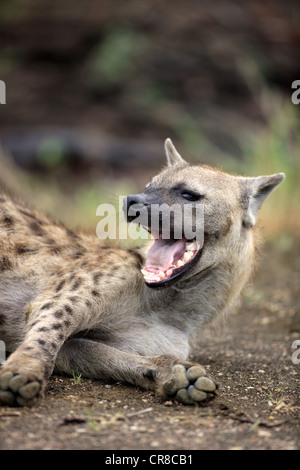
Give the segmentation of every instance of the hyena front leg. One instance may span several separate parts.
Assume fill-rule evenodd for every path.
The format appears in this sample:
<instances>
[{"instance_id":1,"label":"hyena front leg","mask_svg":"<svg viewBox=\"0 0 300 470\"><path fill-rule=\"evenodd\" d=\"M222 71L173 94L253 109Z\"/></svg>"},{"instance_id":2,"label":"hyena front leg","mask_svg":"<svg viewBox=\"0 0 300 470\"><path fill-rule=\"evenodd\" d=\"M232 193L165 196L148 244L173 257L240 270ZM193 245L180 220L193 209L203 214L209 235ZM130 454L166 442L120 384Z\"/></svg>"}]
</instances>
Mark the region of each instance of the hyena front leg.
<instances>
[{"instance_id":1,"label":"hyena front leg","mask_svg":"<svg viewBox=\"0 0 300 470\"><path fill-rule=\"evenodd\" d=\"M215 384L207 375L204 368L197 364L180 360L170 355L164 355L149 357L125 352L100 342L81 338L73 338L65 342L58 354L55 368L56 372L64 373L70 375L74 372L79 373L88 378L119 381L136 385L146 389L156 391L157 395L165 399L174 399L184 404L194 405L213 397L217 388Z\"/></svg>"},{"instance_id":2,"label":"hyena front leg","mask_svg":"<svg viewBox=\"0 0 300 470\"><path fill-rule=\"evenodd\" d=\"M29 317L26 326L26 332L23 340L17 349L13 352L0 370L0 403L6 405L12 405L31 406L37 403L41 397L45 387L46 381L53 371L55 361L58 351L63 343L73 332L77 325L76 320L76 311L72 310L71 306L65 302L64 306L55 304L52 300L48 302L44 300L43 302L36 302L30 306Z\"/></svg>"}]
</instances>

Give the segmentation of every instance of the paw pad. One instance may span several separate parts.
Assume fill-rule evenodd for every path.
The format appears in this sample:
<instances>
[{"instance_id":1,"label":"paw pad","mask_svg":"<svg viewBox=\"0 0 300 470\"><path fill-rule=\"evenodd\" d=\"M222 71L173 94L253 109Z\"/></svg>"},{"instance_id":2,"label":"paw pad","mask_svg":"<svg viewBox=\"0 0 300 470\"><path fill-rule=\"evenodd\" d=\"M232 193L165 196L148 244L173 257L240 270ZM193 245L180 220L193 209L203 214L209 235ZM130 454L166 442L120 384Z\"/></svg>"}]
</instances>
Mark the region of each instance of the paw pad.
<instances>
[{"instance_id":1,"label":"paw pad","mask_svg":"<svg viewBox=\"0 0 300 470\"><path fill-rule=\"evenodd\" d=\"M41 383L35 380L29 380L25 375L19 374L14 375L11 371L6 371L8 372L3 372L0 376L0 403L4 405L9 405L13 406L17 405L24 406L32 406L36 404L38 400L39 393L41 388Z\"/></svg>"},{"instance_id":2,"label":"paw pad","mask_svg":"<svg viewBox=\"0 0 300 470\"><path fill-rule=\"evenodd\" d=\"M163 391L168 397L172 397L183 404L190 405L198 403L213 397L217 388L214 382L209 378L206 375L205 369L199 365L192 366L188 369L180 363L173 366L173 368L169 377L163 386Z\"/></svg>"}]
</instances>

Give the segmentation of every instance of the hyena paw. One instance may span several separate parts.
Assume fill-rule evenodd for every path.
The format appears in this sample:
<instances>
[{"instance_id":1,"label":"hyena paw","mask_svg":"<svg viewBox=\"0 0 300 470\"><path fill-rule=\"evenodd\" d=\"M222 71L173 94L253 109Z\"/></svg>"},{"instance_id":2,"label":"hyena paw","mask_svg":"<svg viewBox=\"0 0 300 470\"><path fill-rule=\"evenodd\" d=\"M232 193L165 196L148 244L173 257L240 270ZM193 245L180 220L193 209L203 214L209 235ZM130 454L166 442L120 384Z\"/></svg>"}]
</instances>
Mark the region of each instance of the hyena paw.
<instances>
[{"instance_id":1,"label":"hyena paw","mask_svg":"<svg viewBox=\"0 0 300 470\"><path fill-rule=\"evenodd\" d=\"M172 367L171 373L164 383L162 388L164 395L186 405L194 405L214 397L217 387L215 383L211 379L206 376L205 370L202 366L198 365L185 366L181 364L177 364Z\"/></svg>"},{"instance_id":2,"label":"hyena paw","mask_svg":"<svg viewBox=\"0 0 300 470\"><path fill-rule=\"evenodd\" d=\"M15 373L12 371L7 369L0 372L0 404L12 406L34 406L38 401L41 395L42 387L42 382L35 377L34 375L30 374Z\"/></svg>"}]
</instances>

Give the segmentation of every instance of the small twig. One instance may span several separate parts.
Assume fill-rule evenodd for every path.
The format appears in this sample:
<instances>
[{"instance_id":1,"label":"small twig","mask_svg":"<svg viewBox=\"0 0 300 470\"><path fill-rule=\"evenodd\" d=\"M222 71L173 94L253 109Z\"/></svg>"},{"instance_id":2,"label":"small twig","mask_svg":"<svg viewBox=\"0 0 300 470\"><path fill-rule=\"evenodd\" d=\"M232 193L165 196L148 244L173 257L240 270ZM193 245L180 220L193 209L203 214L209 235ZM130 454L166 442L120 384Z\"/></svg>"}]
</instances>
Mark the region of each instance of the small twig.
<instances>
[{"instance_id":1,"label":"small twig","mask_svg":"<svg viewBox=\"0 0 300 470\"><path fill-rule=\"evenodd\" d=\"M5 411L1 413L0 414L0 418L3 417L9 417L20 416L21 414L21 412L17 411Z\"/></svg>"},{"instance_id":2,"label":"small twig","mask_svg":"<svg viewBox=\"0 0 300 470\"><path fill-rule=\"evenodd\" d=\"M153 409L154 408L150 407L142 410L131 412L126 414L125 416L128 418L138 415L144 414L149 412L153 410Z\"/></svg>"},{"instance_id":3,"label":"small twig","mask_svg":"<svg viewBox=\"0 0 300 470\"><path fill-rule=\"evenodd\" d=\"M257 420L251 420L250 418L234 415L230 414L228 417L234 420L236 420L243 423L247 423L258 426L267 427L269 428L279 426L290 420L287 419L271 423L269 423Z\"/></svg>"}]
</instances>

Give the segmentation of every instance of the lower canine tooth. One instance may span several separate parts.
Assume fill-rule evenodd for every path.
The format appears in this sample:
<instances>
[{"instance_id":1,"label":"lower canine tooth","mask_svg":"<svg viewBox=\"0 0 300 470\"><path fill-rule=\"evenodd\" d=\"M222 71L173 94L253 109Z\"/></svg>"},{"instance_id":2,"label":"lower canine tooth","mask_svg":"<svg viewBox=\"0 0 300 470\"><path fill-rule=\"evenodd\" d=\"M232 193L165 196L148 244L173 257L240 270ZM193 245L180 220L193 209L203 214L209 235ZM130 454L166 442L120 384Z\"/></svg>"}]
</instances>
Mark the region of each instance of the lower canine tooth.
<instances>
[{"instance_id":1,"label":"lower canine tooth","mask_svg":"<svg viewBox=\"0 0 300 470\"><path fill-rule=\"evenodd\" d=\"M159 274L160 279L164 279L165 277L165 273L162 271L160 271Z\"/></svg>"},{"instance_id":2,"label":"lower canine tooth","mask_svg":"<svg viewBox=\"0 0 300 470\"><path fill-rule=\"evenodd\" d=\"M179 260L176 265L176 267L180 267L184 265L185 263L181 260Z\"/></svg>"}]
</instances>

